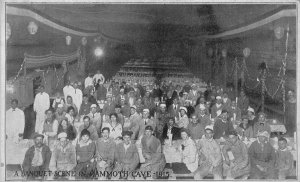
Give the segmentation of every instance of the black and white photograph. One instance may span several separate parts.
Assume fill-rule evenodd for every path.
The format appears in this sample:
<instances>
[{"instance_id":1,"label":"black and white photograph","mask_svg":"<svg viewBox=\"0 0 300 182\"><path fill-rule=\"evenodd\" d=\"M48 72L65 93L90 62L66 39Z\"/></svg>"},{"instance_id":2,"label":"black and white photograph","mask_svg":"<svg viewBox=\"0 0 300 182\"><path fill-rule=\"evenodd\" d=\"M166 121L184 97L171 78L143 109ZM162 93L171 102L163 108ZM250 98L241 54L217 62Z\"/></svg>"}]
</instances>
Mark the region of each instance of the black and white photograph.
<instances>
[{"instance_id":1,"label":"black and white photograph","mask_svg":"<svg viewBox=\"0 0 300 182\"><path fill-rule=\"evenodd\" d=\"M162 1L41 1L15 1L5 0L0 3L0 65L1 93L0 106L1 151L0 160L0 181L135 181L147 180L164 181L170 180L183 181L218 181L222 180L237 181L295 181L299 180L299 131L297 118L299 87L299 47L299 2L295 0L283 1Z\"/></svg>"}]
</instances>

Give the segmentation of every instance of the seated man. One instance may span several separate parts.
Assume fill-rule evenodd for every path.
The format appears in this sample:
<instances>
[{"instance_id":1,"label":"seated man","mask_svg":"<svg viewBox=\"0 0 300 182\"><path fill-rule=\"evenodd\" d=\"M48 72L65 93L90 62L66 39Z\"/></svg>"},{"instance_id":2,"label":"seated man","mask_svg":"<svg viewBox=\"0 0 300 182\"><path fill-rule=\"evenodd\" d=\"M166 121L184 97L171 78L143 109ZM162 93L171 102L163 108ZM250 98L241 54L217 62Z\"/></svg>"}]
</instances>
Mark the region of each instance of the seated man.
<instances>
[{"instance_id":1,"label":"seated man","mask_svg":"<svg viewBox=\"0 0 300 182\"><path fill-rule=\"evenodd\" d=\"M96 141L98 139L98 135L96 127L95 127L91 121L89 116L84 116L83 119L83 123L80 127L79 125L78 133L81 133L83 129L87 129L90 133L90 136L91 140ZM78 142L79 140L80 135L77 136Z\"/></svg>"},{"instance_id":2,"label":"seated man","mask_svg":"<svg viewBox=\"0 0 300 182\"><path fill-rule=\"evenodd\" d=\"M250 179L276 179L276 172L275 168L276 154L274 149L268 141L269 135L267 131L262 131L264 132L258 132L257 137L258 135L258 137L257 141L254 141L249 148L248 153L249 155L251 168L250 173Z\"/></svg>"},{"instance_id":3,"label":"seated man","mask_svg":"<svg viewBox=\"0 0 300 182\"><path fill-rule=\"evenodd\" d=\"M163 140L169 139L174 140L176 140L181 139L180 132L180 128L176 127L175 124L175 119L172 117L170 117L168 121L168 123L166 123L163 129L163 133L162 136Z\"/></svg>"},{"instance_id":4,"label":"seated man","mask_svg":"<svg viewBox=\"0 0 300 182\"><path fill-rule=\"evenodd\" d=\"M51 157L51 152L48 146L44 145L43 142L44 136L40 134L35 134L34 137L34 146L30 147L26 152L24 160L22 166L24 172L29 172L27 173L33 172L33 173L37 172L48 171L49 169L49 165ZM26 176L28 180L33 180L39 178L43 179L45 177L44 175L40 176L36 175L28 175Z\"/></svg>"},{"instance_id":5,"label":"seated man","mask_svg":"<svg viewBox=\"0 0 300 182\"><path fill-rule=\"evenodd\" d=\"M52 156L51 155L50 165L49 167L51 171L63 171L68 172L72 170L76 165L76 155L75 148L72 144L72 143L67 140L67 133L63 132L58 135L58 138L59 142L55 147ZM62 173L62 174L58 176L54 176L55 179L63 177L70 178L72 178L72 176L67 174L68 173Z\"/></svg>"},{"instance_id":6,"label":"seated man","mask_svg":"<svg viewBox=\"0 0 300 182\"><path fill-rule=\"evenodd\" d=\"M199 121L196 115L194 114L192 115L190 120L191 120L188 125L187 129L190 134L191 139L196 140L201 139L205 132L204 133L205 124L204 126L201 122L200 124Z\"/></svg>"},{"instance_id":7,"label":"seated man","mask_svg":"<svg viewBox=\"0 0 300 182\"><path fill-rule=\"evenodd\" d=\"M205 127L205 137L201 139L197 142L197 146L199 157L199 166L196 172L195 173L195 177L193 177L197 180L202 179L206 176L210 174L213 174L214 178L219 180L222 179L222 165L223 167L222 160L222 155L221 150L219 145L213 138L214 133L213 131L213 127L209 125Z\"/></svg>"},{"instance_id":8,"label":"seated man","mask_svg":"<svg viewBox=\"0 0 300 182\"><path fill-rule=\"evenodd\" d=\"M153 130L152 126L147 126L145 129L145 134L141 140L143 157L145 158L146 162L141 165L140 170L146 172L146 171L150 171L153 173L152 174L156 174L163 171L166 163L165 157L163 153L162 152L161 144L160 140L153 136ZM151 175L153 179L157 178L157 175Z\"/></svg>"},{"instance_id":9,"label":"seated man","mask_svg":"<svg viewBox=\"0 0 300 182\"><path fill-rule=\"evenodd\" d=\"M110 129L106 127L104 127L101 132L102 137L97 140L96 143L96 150L97 166L97 170L99 171L106 172L104 176L98 175L99 179L104 179L112 177L107 174L112 171L114 162L115 149L116 147L115 143L113 139L109 137L110 131Z\"/></svg>"},{"instance_id":10,"label":"seated man","mask_svg":"<svg viewBox=\"0 0 300 182\"><path fill-rule=\"evenodd\" d=\"M214 134L213 138L216 139L220 139L221 137L226 138L228 137L228 133L231 131L234 131L233 125L231 121L228 121L228 111L224 110L223 109L220 118L217 119L214 125Z\"/></svg>"},{"instance_id":11,"label":"seated man","mask_svg":"<svg viewBox=\"0 0 300 182\"><path fill-rule=\"evenodd\" d=\"M293 164L294 162L293 157L291 153L287 148L287 141L285 138L281 138L278 140L278 144L279 148L277 152L276 153L276 165L275 165L278 171L278 179L283 180L287 178L285 177L292 175L293 169Z\"/></svg>"},{"instance_id":12,"label":"seated man","mask_svg":"<svg viewBox=\"0 0 300 182\"><path fill-rule=\"evenodd\" d=\"M225 159L225 164L230 167L229 168L228 173L227 171L226 179L234 179L238 177L244 177L246 180L250 171L250 164L248 156L248 150L246 144L239 140L238 137L237 132L233 131L229 133L229 137L227 141L226 140L225 145L222 150L223 155ZM234 159L230 159L229 152L231 153L231 157Z\"/></svg>"},{"instance_id":13,"label":"seated man","mask_svg":"<svg viewBox=\"0 0 300 182\"><path fill-rule=\"evenodd\" d=\"M117 179L133 179L133 177L131 174L131 172L135 170L137 167L139 163L139 157L138 150L136 146L136 145L131 142L131 138L132 132L130 131L124 131L122 135L123 135L123 142L119 143L116 147L115 165L114 170L114 171L118 171L120 175L117 176ZM129 173L129 175L123 174L119 172L124 171L125 171Z\"/></svg>"},{"instance_id":14,"label":"seated man","mask_svg":"<svg viewBox=\"0 0 300 182\"><path fill-rule=\"evenodd\" d=\"M271 133L271 129L269 124L266 121L266 114L262 112L261 111L258 115L258 122L254 123L254 135L257 135L258 132L266 131L270 134Z\"/></svg>"}]
</instances>

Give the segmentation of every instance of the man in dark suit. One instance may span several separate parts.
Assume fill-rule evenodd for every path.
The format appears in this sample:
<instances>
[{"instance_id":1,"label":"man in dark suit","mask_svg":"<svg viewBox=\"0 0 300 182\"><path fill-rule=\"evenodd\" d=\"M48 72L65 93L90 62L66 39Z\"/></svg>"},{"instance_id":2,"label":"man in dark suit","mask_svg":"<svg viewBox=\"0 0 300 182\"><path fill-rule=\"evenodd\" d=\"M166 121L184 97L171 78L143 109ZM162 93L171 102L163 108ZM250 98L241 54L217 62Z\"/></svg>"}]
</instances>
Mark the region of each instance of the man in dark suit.
<instances>
[{"instance_id":1,"label":"man in dark suit","mask_svg":"<svg viewBox=\"0 0 300 182\"><path fill-rule=\"evenodd\" d=\"M169 139L169 136L172 136L172 140L176 140L181 139L180 130L181 129L174 126L175 122L174 118L172 117L170 117L168 121L168 123L166 123L163 129L162 139L165 140L165 139Z\"/></svg>"},{"instance_id":2,"label":"man in dark suit","mask_svg":"<svg viewBox=\"0 0 300 182\"><path fill-rule=\"evenodd\" d=\"M169 112L171 117L178 117L179 115L179 109L180 107L178 103L178 98L174 98L172 105L171 104L168 108L168 112Z\"/></svg>"}]
</instances>

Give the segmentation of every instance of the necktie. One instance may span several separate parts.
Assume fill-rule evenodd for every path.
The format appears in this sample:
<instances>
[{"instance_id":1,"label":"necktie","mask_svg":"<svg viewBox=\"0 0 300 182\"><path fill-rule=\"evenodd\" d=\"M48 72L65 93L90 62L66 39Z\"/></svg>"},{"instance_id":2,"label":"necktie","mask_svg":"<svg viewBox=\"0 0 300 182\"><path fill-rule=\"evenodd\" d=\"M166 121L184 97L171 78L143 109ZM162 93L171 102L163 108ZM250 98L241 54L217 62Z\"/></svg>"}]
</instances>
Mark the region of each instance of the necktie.
<instances>
[{"instance_id":1,"label":"necktie","mask_svg":"<svg viewBox=\"0 0 300 182\"><path fill-rule=\"evenodd\" d=\"M145 126L147 122L147 121L145 118L144 120Z\"/></svg>"},{"instance_id":2,"label":"necktie","mask_svg":"<svg viewBox=\"0 0 300 182\"><path fill-rule=\"evenodd\" d=\"M93 113L93 117L94 119L94 115Z\"/></svg>"},{"instance_id":3,"label":"necktie","mask_svg":"<svg viewBox=\"0 0 300 182\"><path fill-rule=\"evenodd\" d=\"M176 110L176 104L174 107L174 110Z\"/></svg>"}]
</instances>

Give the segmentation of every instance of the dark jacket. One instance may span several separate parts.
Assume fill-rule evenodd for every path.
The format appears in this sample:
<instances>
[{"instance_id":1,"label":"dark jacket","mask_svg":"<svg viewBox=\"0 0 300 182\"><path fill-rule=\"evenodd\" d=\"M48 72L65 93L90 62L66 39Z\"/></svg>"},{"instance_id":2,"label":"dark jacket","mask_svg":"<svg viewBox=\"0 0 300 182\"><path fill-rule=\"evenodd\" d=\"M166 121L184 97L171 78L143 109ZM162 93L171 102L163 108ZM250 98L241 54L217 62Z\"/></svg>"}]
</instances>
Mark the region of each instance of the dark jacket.
<instances>
[{"instance_id":1,"label":"dark jacket","mask_svg":"<svg viewBox=\"0 0 300 182\"><path fill-rule=\"evenodd\" d=\"M25 156L22 166L24 171L28 171L30 170L32 166L32 162L34 155L35 150L35 146L33 146L29 148L26 153ZM41 167L43 171L49 170L49 165L51 157L51 152L48 146L44 145L43 146L42 151L43 165Z\"/></svg>"},{"instance_id":2,"label":"dark jacket","mask_svg":"<svg viewBox=\"0 0 300 182\"><path fill-rule=\"evenodd\" d=\"M172 127L171 131L172 135L173 133L172 140L177 140L181 139L180 128L174 127ZM167 139L168 138L167 134L168 130L168 124L165 124L164 129L163 127L163 132L162 137L163 139Z\"/></svg>"}]
</instances>

